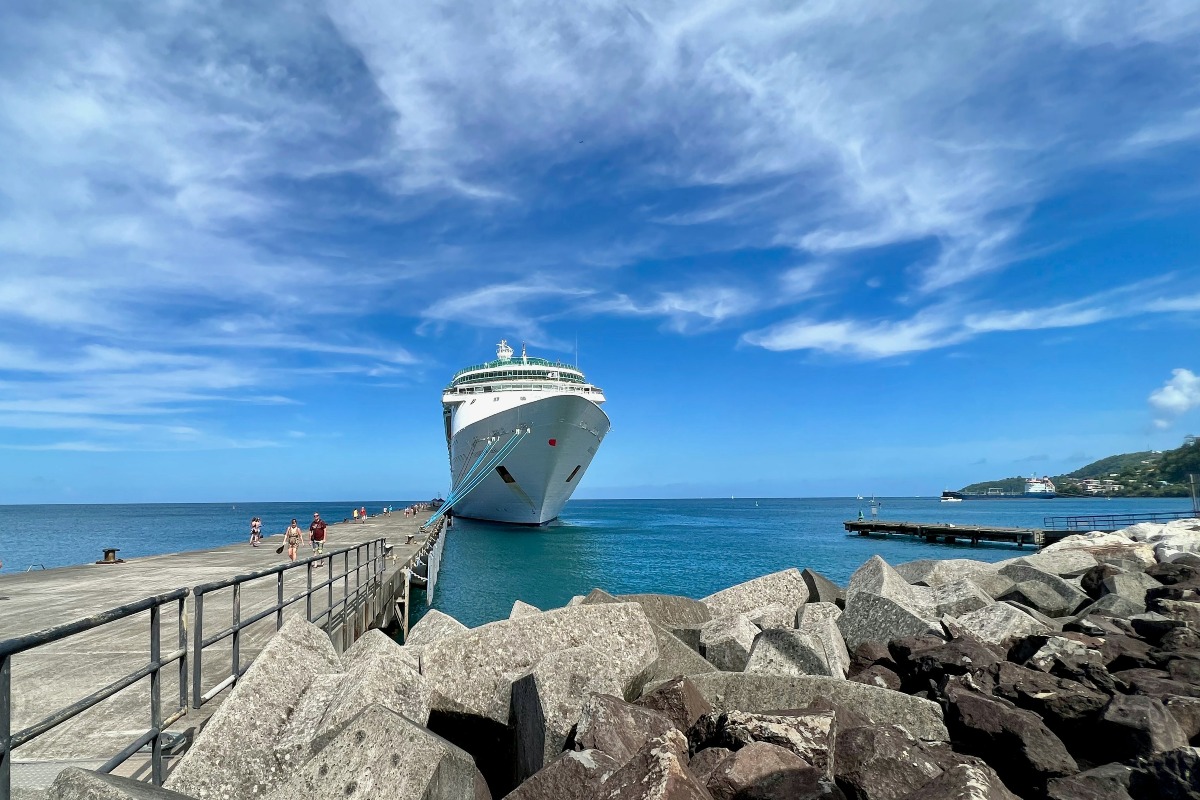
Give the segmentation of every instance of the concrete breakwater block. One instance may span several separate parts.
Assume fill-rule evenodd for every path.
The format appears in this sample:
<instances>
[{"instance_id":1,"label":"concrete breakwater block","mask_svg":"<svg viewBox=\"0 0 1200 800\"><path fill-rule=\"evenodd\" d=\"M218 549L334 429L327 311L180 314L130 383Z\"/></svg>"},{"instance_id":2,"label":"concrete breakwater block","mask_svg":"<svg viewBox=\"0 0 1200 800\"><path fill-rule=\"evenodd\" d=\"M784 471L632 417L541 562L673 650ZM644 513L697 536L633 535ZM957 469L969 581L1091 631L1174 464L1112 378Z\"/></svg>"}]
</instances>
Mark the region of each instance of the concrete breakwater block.
<instances>
[{"instance_id":1,"label":"concrete breakwater block","mask_svg":"<svg viewBox=\"0 0 1200 800\"><path fill-rule=\"evenodd\" d=\"M169 789L198 797L252 797L274 786L282 776L273 751L310 679L341 672L341 661L323 630L300 618L292 618L274 635L213 714L165 783Z\"/></svg>"},{"instance_id":2,"label":"concrete breakwater block","mask_svg":"<svg viewBox=\"0 0 1200 800\"><path fill-rule=\"evenodd\" d=\"M1006 603L998 603L969 613L957 619L957 623L977 638L989 644L1000 645L1009 640L1031 634L1042 634L1050 632L1050 628L1029 615Z\"/></svg>"},{"instance_id":3,"label":"concrete breakwater block","mask_svg":"<svg viewBox=\"0 0 1200 800\"><path fill-rule=\"evenodd\" d=\"M422 650L422 671L432 690L432 707L441 711L487 718L501 725L509 724L511 683L549 653L587 645L609 656L606 665L626 698L636 697L659 653L654 632L640 605L629 603L567 607L488 624L429 643Z\"/></svg>"},{"instance_id":4,"label":"concrete breakwater block","mask_svg":"<svg viewBox=\"0 0 1200 800\"><path fill-rule=\"evenodd\" d=\"M470 755L401 715L377 705L367 707L342 726L310 759L291 770L273 791L262 796L267 800L325 800L331 796L353 800L390 800L394 798L420 798L424 800L490 800L491 796Z\"/></svg>"},{"instance_id":5,"label":"concrete breakwater block","mask_svg":"<svg viewBox=\"0 0 1200 800\"><path fill-rule=\"evenodd\" d=\"M797 630L772 629L762 631L754 638L745 672L752 673L786 675L812 675L835 676L834 670L829 661L824 644L812 634ZM844 677L844 672L839 671L836 677Z\"/></svg>"},{"instance_id":6,"label":"concrete breakwater block","mask_svg":"<svg viewBox=\"0 0 1200 800\"><path fill-rule=\"evenodd\" d=\"M717 669L700 655L700 628L712 618L708 608L699 601L681 596L658 594L637 594L614 596L596 587L581 601L582 605L628 602L637 603L649 619L655 634L659 655L647 678L647 683L654 683L679 675L713 671Z\"/></svg>"},{"instance_id":7,"label":"concrete breakwater block","mask_svg":"<svg viewBox=\"0 0 1200 800\"><path fill-rule=\"evenodd\" d=\"M708 622L701 628L701 647L704 658L719 670L737 672L745 670L754 641L760 629L750 621L747 614L735 614L729 616L719 617Z\"/></svg>"},{"instance_id":8,"label":"concrete breakwater block","mask_svg":"<svg viewBox=\"0 0 1200 800\"><path fill-rule=\"evenodd\" d=\"M1016 584L1015 591L1029 591L1025 584L1032 584L1040 590L1037 594L1025 594L1031 601L1025 603L1034 607L1052 617L1068 616L1076 612L1088 603L1090 598L1079 588L1060 577L1033 567L1016 564L1010 564L1000 569L1000 574L1013 580Z\"/></svg>"},{"instance_id":9,"label":"concrete breakwater block","mask_svg":"<svg viewBox=\"0 0 1200 800\"><path fill-rule=\"evenodd\" d=\"M583 604L593 604L599 602L632 602L641 606L648 619L669 629L676 627L697 627L711 619L712 615L708 607L704 602L683 596L647 593L614 596L600 589L595 589L584 598Z\"/></svg>"},{"instance_id":10,"label":"concrete breakwater block","mask_svg":"<svg viewBox=\"0 0 1200 800\"><path fill-rule=\"evenodd\" d=\"M401 658L415 671L420 672L420 661L418 649L405 645L400 645L394 640L382 631L377 629L371 629L366 632L349 648L341 654L341 662L344 668L349 669L361 659L368 659L380 655Z\"/></svg>"},{"instance_id":11,"label":"concrete breakwater block","mask_svg":"<svg viewBox=\"0 0 1200 800\"><path fill-rule=\"evenodd\" d=\"M830 670L829 674L834 677L845 677L851 665L851 657L837 623L843 611L832 603L808 603L797 612L796 629L817 638L823 648L825 660Z\"/></svg>"},{"instance_id":12,"label":"concrete breakwater block","mask_svg":"<svg viewBox=\"0 0 1200 800\"><path fill-rule=\"evenodd\" d=\"M541 613L541 610L535 606L524 602L518 599L514 602L508 618L512 619L524 616L528 616Z\"/></svg>"},{"instance_id":13,"label":"concrete breakwater block","mask_svg":"<svg viewBox=\"0 0 1200 800\"><path fill-rule=\"evenodd\" d=\"M902 597L898 600L878 595L868 591L855 591L848 595L847 606L837 623L847 648L852 651L865 642L885 643L897 638L941 631L932 610L917 611Z\"/></svg>"},{"instance_id":14,"label":"concrete breakwater block","mask_svg":"<svg viewBox=\"0 0 1200 800\"><path fill-rule=\"evenodd\" d=\"M73 767L67 767L61 771L51 786L46 796L47 800L192 800L191 797L133 779L94 772Z\"/></svg>"},{"instance_id":15,"label":"concrete breakwater block","mask_svg":"<svg viewBox=\"0 0 1200 800\"><path fill-rule=\"evenodd\" d=\"M809 589L799 569L791 568L738 584L701 599L714 617L725 616L755 611L774 602L789 607L794 611L809 600Z\"/></svg>"},{"instance_id":16,"label":"concrete breakwater block","mask_svg":"<svg viewBox=\"0 0 1200 800\"><path fill-rule=\"evenodd\" d=\"M522 781L539 770L563 751L569 733L579 719L584 706L584 696L590 692L620 694L624 689L618 676L619 668L613 664L605 653L586 645L548 653L531 669L513 682L511 692L511 716L515 739L516 781Z\"/></svg>"},{"instance_id":17,"label":"concrete breakwater block","mask_svg":"<svg viewBox=\"0 0 1200 800\"><path fill-rule=\"evenodd\" d=\"M418 647L423 647L451 636L468 631L468 627L453 617L435 609L429 609L416 624L411 627L405 642L405 646Z\"/></svg>"},{"instance_id":18,"label":"concrete breakwater block","mask_svg":"<svg viewBox=\"0 0 1200 800\"><path fill-rule=\"evenodd\" d=\"M931 742L947 742L948 738L940 707L931 701L882 688L840 679L820 676L785 676L720 672L688 677L715 711L738 711L758 713L807 708L815 701L822 700L853 710L879 725L899 725L916 738Z\"/></svg>"},{"instance_id":19,"label":"concrete breakwater block","mask_svg":"<svg viewBox=\"0 0 1200 800\"><path fill-rule=\"evenodd\" d=\"M806 568L801 571L801 575L808 589L808 603L830 603L842 607L845 601L845 590L834 582L823 575L810 569Z\"/></svg>"}]
</instances>

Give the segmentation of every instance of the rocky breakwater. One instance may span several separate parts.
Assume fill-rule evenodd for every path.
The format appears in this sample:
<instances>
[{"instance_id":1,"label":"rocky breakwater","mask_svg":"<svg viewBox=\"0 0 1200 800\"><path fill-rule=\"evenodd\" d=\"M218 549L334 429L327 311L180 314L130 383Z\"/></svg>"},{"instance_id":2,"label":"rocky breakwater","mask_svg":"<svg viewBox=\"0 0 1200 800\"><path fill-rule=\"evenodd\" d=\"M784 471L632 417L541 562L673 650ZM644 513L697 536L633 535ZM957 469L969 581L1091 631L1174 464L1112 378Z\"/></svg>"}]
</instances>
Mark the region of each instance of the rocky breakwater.
<instances>
[{"instance_id":1,"label":"rocky breakwater","mask_svg":"<svg viewBox=\"0 0 1200 800\"><path fill-rule=\"evenodd\" d=\"M653 594L617 596L598 590L547 612L518 601L509 619L470 629L434 610L415 626L405 647L373 631L339 658L319 629L292 621L275 637L197 737L162 789L74 769L63 772L50 793L52 798L439 798L535 800L841 800L1007 800L1014 797L1071 800L1200 797L1200 648L1200 520L1072 537L1041 552L993 564L957 559L890 565L875 556L840 587L809 570L786 570L726 589L702 600Z\"/></svg>"}]
</instances>

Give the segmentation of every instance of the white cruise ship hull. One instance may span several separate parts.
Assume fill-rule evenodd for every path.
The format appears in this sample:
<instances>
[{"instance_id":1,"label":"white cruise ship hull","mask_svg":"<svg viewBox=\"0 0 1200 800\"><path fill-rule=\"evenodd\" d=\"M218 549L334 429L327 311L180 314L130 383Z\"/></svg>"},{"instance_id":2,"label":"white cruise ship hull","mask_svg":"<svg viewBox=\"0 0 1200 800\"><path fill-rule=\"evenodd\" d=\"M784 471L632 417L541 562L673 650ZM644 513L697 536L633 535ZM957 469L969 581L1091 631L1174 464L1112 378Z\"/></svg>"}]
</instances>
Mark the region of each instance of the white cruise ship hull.
<instances>
[{"instance_id":1,"label":"white cruise ship hull","mask_svg":"<svg viewBox=\"0 0 1200 800\"><path fill-rule=\"evenodd\" d=\"M555 519L580 483L610 425L608 417L595 402L577 394L565 393L546 396L503 409L452 432L449 445L453 483L452 494L458 492L461 482L487 446L489 437L499 436L491 453L497 453L521 429L528 428L528 432L500 463L490 467L481 482L462 499L454 503L451 513L459 517L539 526Z\"/></svg>"}]
</instances>

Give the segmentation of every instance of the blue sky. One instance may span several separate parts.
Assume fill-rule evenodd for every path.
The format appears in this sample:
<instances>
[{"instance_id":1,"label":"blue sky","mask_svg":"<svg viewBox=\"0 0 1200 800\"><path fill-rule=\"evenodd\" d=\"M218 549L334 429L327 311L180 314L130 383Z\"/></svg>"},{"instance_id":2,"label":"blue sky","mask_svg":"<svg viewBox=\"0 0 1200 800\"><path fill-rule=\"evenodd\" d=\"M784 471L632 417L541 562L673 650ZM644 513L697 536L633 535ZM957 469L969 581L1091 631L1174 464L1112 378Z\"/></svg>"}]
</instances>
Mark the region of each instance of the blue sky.
<instances>
[{"instance_id":1,"label":"blue sky","mask_svg":"<svg viewBox=\"0 0 1200 800\"><path fill-rule=\"evenodd\" d=\"M1193 2L766 2L510 2L55 3L17 1L0 9L0 502L202 501L425 496L447 489L439 394L456 368L488 358L501 336L548 357L575 359L608 394L613 428L579 492L579 497L925 494L995 476L1060 472L1114 452L1174 446L1200 423L1200 17Z\"/></svg>"}]
</instances>

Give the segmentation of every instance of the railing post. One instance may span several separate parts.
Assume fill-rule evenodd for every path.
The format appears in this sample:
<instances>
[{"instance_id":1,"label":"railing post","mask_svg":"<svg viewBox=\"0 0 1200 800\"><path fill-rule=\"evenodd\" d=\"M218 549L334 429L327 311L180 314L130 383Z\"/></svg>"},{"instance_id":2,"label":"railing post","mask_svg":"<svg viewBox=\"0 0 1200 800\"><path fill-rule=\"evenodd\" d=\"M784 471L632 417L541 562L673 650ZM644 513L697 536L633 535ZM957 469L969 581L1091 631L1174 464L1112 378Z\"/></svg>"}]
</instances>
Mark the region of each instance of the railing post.
<instances>
[{"instance_id":1,"label":"railing post","mask_svg":"<svg viewBox=\"0 0 1200 800\"><path fill-rule=\"evenodd\" d=\"M232 685L236 685L237 681L240 676L240 631L241 583L235 583L233 587L232 606L232 624L233 628L232 639L232 673L234 680Z\"/></svg>"},{"instance_id":2,"label":"railing post","mask_svg":"<svg viewBox=\"0 0 1200 800\"><path fill-rule=\"evenodd\" d=\"M150 654L152 670L150 676L151 733L154 735L151 741L152 751L151 765L153 785L161 786L163 782L161 730L162 726L161 691L161 656L160 605L153 605L150 610L150 625L151 629Z\"/></svg>"},{"instance_id":3,"label":"railing post","mask_svg":"<svg viewBox=\"0 0 1200 800\"><path fill-rule=\"evenodd\" d=\"M284 611L283 607L284 599L284 571L280 571L277 575L277 630L282 628L284 620Z\"/></svg>"},{"instance_id":4,"label":"railing post","mask_svg":"<svg viewBox=\"0 0 1200 800\"><path fill-rule=\"evenodd\" d=\"M7 800L11 793L11 764L12 760L11 743L11 713L12 709L11 688L11 655L0 655L0 747L4 748L0 752L0 796Z\"/></svg>"},{"instance_id":5,"label":"railing post","mask_svg":"<svg viewBox=\"0 0 1200 800\"><path fill-rule=\"evenodd\" d=\"M313 562L309 561L306 565L307 580L306 603L306 618L310 623L313 622L312 604L313 582Z\"/></svg>"},{"instance_id":6,"label":"railing post","mask_svg":"<svg viewBox=\"0 0 1200 800\"><path fill-rule=\"evenodd\" d=\"M187 689L188 677L188 650L186 604L186 595L178 599L178 649L182 651L182 655L179 661L179 708L188 708L188 693Z\"/></svg>"},{"instance_id":7,"label":"railing post","mask_svg":"<svg viewBox=\"0 0 1200 800\"><path fill-rule=\"evenodd\" d=\"M204 597L203 592L196 592L194 596L195 613L194 620L193 673L193 696L192 707L199 710L202 705L202 656L203 628L203 603Z\"/></svg>"},{"instance_id":8,"label":"railing post","mask_svg":"<svg viewBox=\"0 0 1200 800\"><path fill-rule=\"evenodd\" d=\"M334 558L331 554L327 560L327 580L326 578L327 594L326 625L325 629L327 633L331 630L332 626L333 592L333 577L334 569L333 562Z\"/></svg>"}]
</instances>

